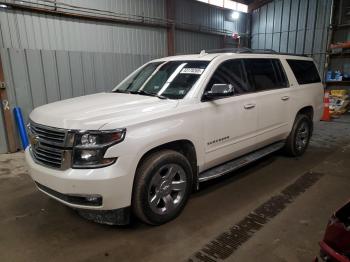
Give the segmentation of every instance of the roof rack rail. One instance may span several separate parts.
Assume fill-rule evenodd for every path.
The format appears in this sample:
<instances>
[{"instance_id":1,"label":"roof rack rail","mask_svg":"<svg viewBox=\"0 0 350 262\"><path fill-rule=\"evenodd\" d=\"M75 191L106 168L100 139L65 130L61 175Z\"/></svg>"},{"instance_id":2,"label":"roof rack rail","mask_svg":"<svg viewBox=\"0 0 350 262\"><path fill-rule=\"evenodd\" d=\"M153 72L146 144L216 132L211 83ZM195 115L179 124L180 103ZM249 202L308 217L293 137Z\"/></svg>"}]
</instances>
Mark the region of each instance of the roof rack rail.
<instances>
[{"instance_id":1,"label":"roof rack rail","mask_svg":"<svg viewBox=\"0 0 350 262\"><path fill-rule=\"evenodd\" d=\"M219 49L203 50L199 53L201 54L205 54L222 53L242 53L261 54L278 54L283 55L302 56L307 57L307 55L301 54L295 54L278 52L271 49L255 49L247 48L243 47L245 48L227 48Z\"/></svg>"}]
</instances>

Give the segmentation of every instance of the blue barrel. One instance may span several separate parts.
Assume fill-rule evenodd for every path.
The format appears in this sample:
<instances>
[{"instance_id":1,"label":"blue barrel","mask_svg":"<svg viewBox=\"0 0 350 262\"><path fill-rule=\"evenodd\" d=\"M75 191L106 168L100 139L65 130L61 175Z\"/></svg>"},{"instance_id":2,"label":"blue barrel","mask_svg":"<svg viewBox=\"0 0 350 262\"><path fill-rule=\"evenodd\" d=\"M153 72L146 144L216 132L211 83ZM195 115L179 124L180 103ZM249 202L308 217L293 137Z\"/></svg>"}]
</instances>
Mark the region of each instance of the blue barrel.
<instances>
[{"instance_id":1,"label":"blue barrel","mask_svg":"<svg viewBox=\"0 0 350 262\"><path fill-rule=\"evenodd\" d=\"M26 149L29 144L26 129L23 118L21 110L19 107L15 107L13 110L13 111L17 125L19 134L20 136L23 148L24 149Z\"/></svg>"}]
</instances>

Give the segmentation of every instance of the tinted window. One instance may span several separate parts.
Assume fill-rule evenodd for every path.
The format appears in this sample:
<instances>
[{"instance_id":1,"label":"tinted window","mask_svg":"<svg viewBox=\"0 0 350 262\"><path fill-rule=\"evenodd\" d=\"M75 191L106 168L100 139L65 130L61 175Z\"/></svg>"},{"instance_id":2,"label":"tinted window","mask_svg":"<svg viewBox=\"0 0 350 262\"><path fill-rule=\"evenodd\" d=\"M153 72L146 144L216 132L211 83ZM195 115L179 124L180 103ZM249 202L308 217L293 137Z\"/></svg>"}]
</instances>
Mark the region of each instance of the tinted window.
<instances>
[{"instance_id":1,"label":"tinted window","mask_svg":"<svg viewBox=\"0 0 350 262\"><path fill-rule=\"evenodd\" d=\"M250 92L249 87L246 80L243 64L241 60L236 59L234 60L226 61L219 66L214 73L205 91L209 90L215 84L231 84L234 88L235 94L241 94L245 93Z\"/></svg>"},{"instance_id":2,"label":"tinted window","mask_svg":"<svg viewBox=\"0 0 350 262\"><path fill-rule=\"evenodd\" d=\"M283 71L281 71L282 68L279 60L273 59L245 59L244 61L248 77L250 80L252 85L257 92L261 91L287 87L287 81Z\"/></svg>"},{"instance_id":3,"label":"tinted window","mask_svg":"<svg viewBox=\"0 0 350 262\"><path fill-rule=\"evenodd\" d=\"M280 60L274 59L272 61L275 71L277 75L278 82L280 83L280 87L288 87L289 85L289 83L286 76L285 72L281 63Z\"/></svg>"},{"instance_id":4,"label":"tinted window","mask_svg":"<svg viewBox=\"0 0 350 262\"><path fill-rule=\"evenodd\" d=\"M297 80L299 85L306 84L317 83L321 82L321 80L319 74L313 61L297 60L287 60L287 61L291 68Z\"/></svg>"}]
</instances>

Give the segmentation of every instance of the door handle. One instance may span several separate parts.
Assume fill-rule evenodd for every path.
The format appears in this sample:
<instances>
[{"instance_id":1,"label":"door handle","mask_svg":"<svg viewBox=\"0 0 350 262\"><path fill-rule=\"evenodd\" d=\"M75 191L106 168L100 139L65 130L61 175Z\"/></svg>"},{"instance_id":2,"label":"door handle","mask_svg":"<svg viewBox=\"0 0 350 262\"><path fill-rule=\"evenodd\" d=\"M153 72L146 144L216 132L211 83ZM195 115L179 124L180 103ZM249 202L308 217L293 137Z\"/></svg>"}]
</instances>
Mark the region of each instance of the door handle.
<instances>
[{"instance_id":1,"label":"door handle","mask_svg":"<svg viewBox=\"0 0 350 262\"><path fill-rule=\"evenodd\" d=\"M244 107L246 109L251 109L255 107L255 104L245 104Z\"/></svg>"},{"instance_id":2,"label":"door handle","mask_svg":"<svg viewBox=\"0 0 350 262\"><path fill-rule=\"evenodd\" d=\"M284 96L281 98L284 102L285 101L289 100L289 96Z\"/></svg>"}]
</instances>

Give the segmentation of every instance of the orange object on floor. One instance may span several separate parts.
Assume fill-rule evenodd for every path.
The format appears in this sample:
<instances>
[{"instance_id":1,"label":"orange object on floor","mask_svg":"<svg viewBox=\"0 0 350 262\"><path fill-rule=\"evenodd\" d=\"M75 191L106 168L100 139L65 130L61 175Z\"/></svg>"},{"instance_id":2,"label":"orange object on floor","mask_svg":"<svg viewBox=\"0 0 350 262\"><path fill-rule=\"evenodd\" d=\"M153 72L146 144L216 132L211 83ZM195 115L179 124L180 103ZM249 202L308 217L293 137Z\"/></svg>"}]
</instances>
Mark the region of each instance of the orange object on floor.
<instances>
[{"instance_id":1,"label":"orange object on floor","mask_svg":"<svg viewBox=\"0 0 350 262\"><path fill-rule=\"evenodd\" d=\"M329 91L326 91L324 97L324 110L323 115L321 119L321 121L331 121L331 118L329 108Z\"/></svg>"}]
</instances>

